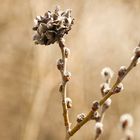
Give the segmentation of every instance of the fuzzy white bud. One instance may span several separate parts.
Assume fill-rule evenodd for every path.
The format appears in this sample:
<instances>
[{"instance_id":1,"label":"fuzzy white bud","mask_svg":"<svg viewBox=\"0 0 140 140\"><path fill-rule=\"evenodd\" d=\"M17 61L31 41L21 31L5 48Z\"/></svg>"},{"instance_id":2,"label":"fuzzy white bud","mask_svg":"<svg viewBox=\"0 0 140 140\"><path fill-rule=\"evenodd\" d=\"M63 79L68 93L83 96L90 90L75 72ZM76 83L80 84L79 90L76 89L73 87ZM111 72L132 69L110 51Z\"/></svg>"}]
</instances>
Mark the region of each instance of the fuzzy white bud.
<instances>
[{"instance_id":1,"label":"fuzzy white bud","mask_svg":"<svg viewBox=\"0 0 140 140\"><path fill-rule=\"evenodd\" d=\"M139 59L140 55L140 46L137 46L134 50L134 52L137 58L138 57Z\"/></svg>"},{"instance_id":2,"label":"fuzzy white bud","mask_svg":"<svg viewBox=\"0 0 140 140\"><path fill-rule=\"evenodd\" d=\"M72 100L71 99L67 97L65 100L66 102L67 108L72 108Z\"/></svg>"},{"instance_id":3,"label":"fuzzy white bud","mask_svg":"<svg viewBox=\"0 0 140 140\"><path fill-rule=\"evenodd\" d=\"M108 108L111 104L112 102L111 98L109 98L105 101L104 105Z\"/></svg>"},{"instance_id":4,"label":"fuzzy white bud","mask_svg":"<svg viewBox=\"0 0 140 140\"><path fill-rule=\"evenodd\" d=\"M67 59L70 54L70 49L65 47L64 50L65 56Z\"/></svg>"},{"instance_id":5,"label":"fuzzy white bud","mask_svg":"<svg viewBox=\"0 0 140 140\"><path fill-rule=\"evenodd\" d=\"M114 93L118 93L122 91L124 88L122 83L119 83L115 89L114 88Z\"/></svg>"},{"instance_id":6,"label":"fuzzy white bud","mask_svg":"<svg viewBox=\"0 0 140 140\"><path fill-rule=\"evenodd\" d=\"M132 126L133 124L133 117L129 114L124 114L120 117L120 121L122 129L126 130L125 129Z\"/></svg>"},{"instance_id":7,"label":"fuzzy white bud","mask_svg":"<svg viewBox=\"0 0 140 140\"><path fill-rule=\"evenodd\" d=\"M108 83L104 83L100 85L100 89L101 89L102 96L105 96L110 90L109 84Z\"/></svg>"},{"instance_id":8,"label":"fuzzy white bud","mask_svg":"<svg viewBox=\"0 0 140 140\"><path fill-rule=\"evenodd\" d=\"M103 133L103 124L100 122L96 122L95 126L96 134L97 135L99 135Z\"/></svg>"},{"instance_id":9,"label":"fuzzy white bud","mask_svg":"<svg viewBox=\"0 0 140 140\"><path fill-rule=\"evenodd\" d=\"M71 77L71 73L69 72L65 72L64 77L65 82L68 82L69 81Z\"/></svg>"},{"instance_id":10,"label":"fuzzy white bud","mask_svg":"<svg viewBox=\"0 0 140 140\"><path fill-rule=\"evenodd\" d=\"M106 67L102 69L101 74L104 79L107 80L111 79L113 77L114 73L111 68L107 67Z\"/></svg>"},{"instance_id":11,"label":"fuzzy white bud","mask_svg":"<svg viewBox=\"0 0 140 140\"><path fill-rule=\"evenodd\" d=\"M103 105L102 109L102 113L103 113L111 106L112 100L109 98L108 98Z\"/></svg>"},{"instance_id":12,"label":"fuzzy white bud","mask_svg":"<svg viewBox=\"0 0 140 140\"><path fill-rule=\"evenodd\" d=\"M83 113L79 114L77 116L77 121L79 124L82 120L83 122L83 119L87 116Z\"/></svg>"},{"instance_id":13,"label":"fuzzy white bud","mask_svg":"<svg viewBox=\"0 0 140 140\"><path fill-rule=\"evenodd\" d=\"M100 105L98 101L93 101L92 106L92 110L95 111L98 109L99 109Z\"/></svg>"},{"instance_id":14,"label":"fuzzy white bud","mask_svg":"<svg viewBox=\"0 0 140 140\"><path fill-rule=\"evenodd\" d=\"M91 120L99 121L101 117L101 116L98 111L93 112L93 115L91 116Z\"/></svg>"},{"instance_id":15,"label":"fuzzy white bud","mask_svg":"<svg viewBox=\"0 0 140 140\"><path fill-rule=\"evenodd\" d=\"M57 62L57 66L58 70L62 71L64 67L64 61L62 59L58 59Z\"/></svg>"},{"instance_id":16,"label":"fuzzy white bud","mask_svg":"<svg viewBox=\"0 0 140 140\"><path fill-rule=\"evenodd\" d=\"M118 76L121 78L122 77L126 74L127 69L126 66L121 66L118 72Z\"/></svg>"}]
</instances>

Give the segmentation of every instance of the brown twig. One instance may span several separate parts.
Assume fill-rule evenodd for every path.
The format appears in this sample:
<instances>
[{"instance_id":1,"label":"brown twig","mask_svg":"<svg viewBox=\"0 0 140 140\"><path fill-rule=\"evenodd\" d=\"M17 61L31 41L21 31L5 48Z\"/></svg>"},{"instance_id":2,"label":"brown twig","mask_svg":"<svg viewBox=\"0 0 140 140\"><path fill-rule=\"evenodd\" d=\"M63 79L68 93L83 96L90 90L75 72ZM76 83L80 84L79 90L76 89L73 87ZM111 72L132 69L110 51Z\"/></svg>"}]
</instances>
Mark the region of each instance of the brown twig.
<instances>
[{"instance_id":1,"label":"brown twig","mask_svg":"<svg viewBox=\"0 0 140 140\"><path fill-rule=\"evenodd\" d=\"M63 38L62 38L58 40L58 43L61 50L62 55L62 59L63 65L61 70L60 71L62 78L62 84L60 88L61 88L60 93L61 91L62 98L62 102L63 112L64 122L66 129L66 138L64 139L69 140L69 136L68 133L70 130L70 124L68 112L68 109L66 101L67 94L66 96L67 81L65 78L66 75L65 75L67 71L66 70L67 63L67 59L65 55L65 46Z\"/></svg>"},{"instance_id":2,"label":"brown twig","mask_svg":"<svg viewBox=\"0 0 140 140\"><path fill-rule=\"evenodd\" d=\"M138 59L137 56L135 56L130 64L127 69L124 75L122 76L124 77L119 78L119 76L109 92L99 101L100 106L102 106L109 97L113 94L114 94L114 91L115 89L119 84L125 77L132 69L132 68L136 66L137 60ZM72 136L86 123L90 120L93 114L96 110L95 111L91 110L88 114L83 120L84 121L79 122L81 123L76 124L76 125L69 133L70 136Z\"/></svg>"}]
</instances>

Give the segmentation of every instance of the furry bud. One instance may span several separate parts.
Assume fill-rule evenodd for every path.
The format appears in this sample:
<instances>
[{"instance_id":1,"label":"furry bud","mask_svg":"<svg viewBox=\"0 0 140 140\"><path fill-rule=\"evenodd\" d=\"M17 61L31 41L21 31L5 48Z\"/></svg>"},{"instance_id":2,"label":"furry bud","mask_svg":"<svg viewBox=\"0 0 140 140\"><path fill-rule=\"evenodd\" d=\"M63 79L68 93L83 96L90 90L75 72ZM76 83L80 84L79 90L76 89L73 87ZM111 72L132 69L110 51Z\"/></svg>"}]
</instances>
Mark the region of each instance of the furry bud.
<instances>
[{"instance_id":1,"label":"furry bud","mask_svg":"<svg viewBox=\"0 0 140 140\"><path fill-rule=\"evenodd\" d=\"M134 52L137 58L139 58L140 56L140 43L134 50Z\"/></svg>"},{"instance_id":2,"label":"furry bud","mask_svg":"<svg viewBox=\"0 0 140 140\"><path fill-rule=\"evenodd\" d=\"M57 66L58 70L62 71L64 67L64 63L62 59L58 59L57 62Z\"/></svg>"},{"instance_id":3,"label":"furry bud","mask_svg":"<svg viewBox=\"0 0 140 140\"><path fill-rule=\"evenodd\" d=\"M72 100L71 99L67 97L65 100L66 102L67 108L72 108Z\"/></svg>"},{"instance_id":4,"label":"furry bud","mask_svg":"<svg viewBox=\"0 0 140 140\"><path fill-rule=\"evenodd\" d=\"M79 124L82 120L83 122L83 119L87 116L83 113L79 114L77 116L77 121Z\"/></svg>"},{"instance_id":5,"label":"furry bud","mask_svg":"<svg viewBox=\"0 0 140 140\"><path fill-rule=\"evenodd\" d=\"M59 88L59 92L62 92L63 90L63 85L61 84Z\"/></svg>"},{"instance_id":6,"label":"furry bud","mask_svg":"<svg viewBox=\"0 0 140 140\"><path fill-rule=\"evenodd\" d=\"M114 93L117 93L121 92L124 88L123 89L123 84L121 83L119 83L117 87L114 89Z\"/></svg>"},{"instance_id":7,"label":"furry bud","mask_svg":"<svg viewBox=\"0 0 140 140\"><path fill-rule=\"evenodd\" d=\"M105 69L102 69L101 73L102 77L106 80L110 80L113 76L114 73L111 68L107 67L103 68Z\"/></svg>"},{"instance_id":8,"label":"furry bud","mask_svg":"<svg viewBox=\"0 0 140 140\"><path fill-rule=\"evenodd\" d=\"M108 98L103 105L102 109L102 113L103 113L111 106L112 100L109 98Z\"/></svg>"},{"instance_id":9,"label":"furry bud","mask_svg":"<svg viewBox=\"0 0 140 140\"><path fill-rule=\"evenodd\" d=\"M70 54L70 49L65 47L64 50L65 56L67 59Z\"/></svg>"},{"instance_id":10,"label":"furry bud","mask_svg":"<svg viewBox=\"0 0 140 140\"><path fill-rule=\"evenodd\" d=\"M71 73L70 72L66 72L64 75L64 81L67 82L69 81L71 77Z\"/></svg>"},{"instance_id":11,"label":"furry bud","mask_svg":"<svg viewBox=\"0 0 140 140\"><path fill-rule=\"evenodd\" d=\"M93 112L93 114L91 118L91 120L94 120L99 121L101 116L100 115L98 111L94 111L96 112Z\"/></svg>"},{"instance_id":12,"label":"furry bud","mask_svg":"<svg viewBox=\"0 0 140 140\"><path fill-rule=\"evenodd\" d=\"M95 127L97 137L98 136L103 133L103 124L100 122L96 122Z\"/></svg>"},{"instance_id":13,"label":"furry bud","mask_svg":"<svg viewBox=\"0 0 140 140\"><path fill-rule=\"evenodd\" d=\"M100 102L94 101L92 105L92 108L93 112L99 109L100 106L99 103Z\"/></svg>"},{"instance_id":14,"label":"furry bud","mask_svg":"<svg viewBox=\"0 0 140 140\"><path fill-rule=\"evenodd\" d=\"M126 74L127 68L125 66L121 66L118 72L118 76L121 78L122 77Z\"/></svg>"},{"instance_id":15,"label":"furry bud","mask_svg":"<svg viewBox=\"0 0 140 140\"><path fill-rule=\"evenodd\" d=\"M109 83L108 85L108 83L104 83L102 85L101 83L100 89L103 97L104 96L110 91Z\"/></svg>"},{"instance_id":16,"label":"furry bud","mask_svg":"<svg viewBox=\"0 0 140 140\"><path fill-rule=\"evenodd\" d=\"M120 121L122 129L125 130L127 128L131 127L133 124L133 117L129 114L124 114L120 117Z\"/></svg>"}]
</instances>

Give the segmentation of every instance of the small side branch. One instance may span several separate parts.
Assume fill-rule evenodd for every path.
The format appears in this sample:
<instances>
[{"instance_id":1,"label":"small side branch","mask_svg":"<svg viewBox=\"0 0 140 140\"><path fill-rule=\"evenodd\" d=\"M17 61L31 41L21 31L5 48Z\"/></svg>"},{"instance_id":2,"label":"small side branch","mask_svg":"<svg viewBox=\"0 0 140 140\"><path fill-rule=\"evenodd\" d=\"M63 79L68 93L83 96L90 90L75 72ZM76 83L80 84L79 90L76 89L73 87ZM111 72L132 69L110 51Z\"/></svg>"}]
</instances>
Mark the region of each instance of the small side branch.
<instances>
[{"instance_id":1,"label":"small side branch","mask_svg":"<svg viewBox=\"0 0 140 140\"><path fill-rule=\"evenodd\" d=\"M135 56L130 64L126 70L125 74L121 77L118 76L118 77L116 81L108 93L99 101L99 105L102 106L109 97L114 94L114 92L117 87L122 81L129 72L136 66L138 57L135 55ZM69 133L70 136L72 136L84 125L90 120L94 112L98 110L91 110L88 114L80 123L76 124L76 125Z\"/></svg>"}]
</instances>

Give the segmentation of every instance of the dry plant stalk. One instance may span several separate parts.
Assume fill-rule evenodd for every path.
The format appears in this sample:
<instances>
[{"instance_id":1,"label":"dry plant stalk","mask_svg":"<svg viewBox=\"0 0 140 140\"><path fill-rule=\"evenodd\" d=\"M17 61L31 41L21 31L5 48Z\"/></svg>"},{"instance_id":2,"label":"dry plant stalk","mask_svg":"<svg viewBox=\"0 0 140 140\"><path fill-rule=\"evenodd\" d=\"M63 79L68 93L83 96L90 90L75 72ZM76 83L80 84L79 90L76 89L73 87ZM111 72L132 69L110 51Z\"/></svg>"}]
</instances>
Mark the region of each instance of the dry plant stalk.
<instances>
[{"instance_id":1,"label":"dry plant stalk","mask_svg":"<svg viewBox=\"0 0 140 140\"><path fill-rule=\"evenodd\" d=\"M89 121L91 120L95 120L96 122L95 126L96 130L96 133L95 140L97 140L102 132L102 126L103 128L102 122L104 114L104 113L109 106L110 106L111 102L110 96L111 96L120 92L123 90L123 86L121 82L122 82L126 75L138 64L140 56L140 43L135 49L134 56L131 61L130 65L126 68L127 67L122 66L118 72L118 76L116 80L116 81L111 88L109 87L110 81L112 77L112 72L109 68L105 68L102 72L102 73L106 79L105 82L101 88L101 92L103 96L101 100L99 101L94 101L92 105L91 109L87 115L83 113L79 114L77 117L77 123L71 130L70 126L71 124L69 118L68 109L72 107L72 101L71 99L67 97L66 92L67 83L70 79L71 75L70 72L68 72L66 68L67 64L67 60L70 53L70 51L65 45L64 35L68 33L71 29L74 20L71 16L71 10L61 11L59 7L55 7L57 8L52 12L49 11L44 14L44 16L37 16L35 20L34 19L35 25L32 29L37 32L35 34L33 38L35 42L35 44L46 45L55 44L53 43L57 42L61 51L62 57L57 62L57 67L61 74L62 80L59 90L61 92L64 122L66 130L66 135L65 140L69 140L79 129ZM97 111L102 106L101 116Z\"/></svg>"}]
</instances>

